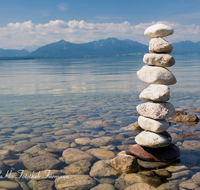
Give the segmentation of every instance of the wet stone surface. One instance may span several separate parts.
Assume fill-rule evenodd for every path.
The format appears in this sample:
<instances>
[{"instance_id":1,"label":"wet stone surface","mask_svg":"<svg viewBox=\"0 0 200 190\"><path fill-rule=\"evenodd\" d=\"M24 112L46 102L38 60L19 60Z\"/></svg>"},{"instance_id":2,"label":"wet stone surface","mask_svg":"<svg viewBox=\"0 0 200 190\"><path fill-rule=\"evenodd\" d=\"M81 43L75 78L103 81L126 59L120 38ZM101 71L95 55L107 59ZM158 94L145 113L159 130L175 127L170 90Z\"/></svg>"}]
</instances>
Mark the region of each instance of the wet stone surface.
<instances>
[{"instance_id":1,"label":"wet stone surface","mask_svg":"<svg viewBox=\"0 0 200 190\"><path fill-rule=\"evenodd\" d=\"M68 101L58 101L53 104L44 106L39 106L27 109L23 109L17 112L10 112L10 114L2 114L1 118L0 149L0 157L1 161L0 168L3 171L2 176L6 175L5 179L0 179L0 188L25 190L34 189L43 189L44 186L50 189L57 190L65 188L70 189L70 184L75 189L114 189L118 190L123 189L135 189L139 188L154 189L176 189L181 188L183 189L200 188L199 176L200 164L200 146L199 142L200 136L200 124L196 122L194 127L187 124L183 125L170 119L166 121L172 123L168 130L173 142L181 151L180 160L176 161L169 159L167 165L163 165L162 160L152 167L153 162L149 161L140 160L130 155L129 147L135 144L135 138L142 129L137 124L136 105L140 102L139 98L133 95L118 95L120 96L98 97L93 97ZM194 106L182 108L176 105L176 109L183 110L190 114L195 114L191 110L198 109ZM124 153L120 157L117 153L126 150ZM196 116L200 118L200 113L195 112ZM132 168L132 162L134 162L134 167ZM122 163L126 161L126 166ZM138 163L141 164L139 169Z\"/></svg>"}]
</instances>

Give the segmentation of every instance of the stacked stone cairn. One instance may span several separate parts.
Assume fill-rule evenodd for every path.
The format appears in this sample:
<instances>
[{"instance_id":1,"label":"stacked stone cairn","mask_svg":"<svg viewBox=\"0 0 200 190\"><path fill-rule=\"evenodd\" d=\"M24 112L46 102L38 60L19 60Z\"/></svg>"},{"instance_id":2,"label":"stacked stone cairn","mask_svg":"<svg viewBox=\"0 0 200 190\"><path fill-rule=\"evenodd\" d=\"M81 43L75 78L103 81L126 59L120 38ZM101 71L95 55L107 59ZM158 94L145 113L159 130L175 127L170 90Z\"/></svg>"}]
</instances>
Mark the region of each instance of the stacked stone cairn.
<instances>
[{"instance_id":1,"label":"stacked stone cairn","mask_svg":"<svg viewBox=\"0 0 200 190\"><path fill-rule=\"evenodd\" d=\"M139 96L139 98L149 102L140 104L136 108L139 114L138 123L142 129L145 129L136 136L135 140L137 144L130 146L130 153L136 156L138 161L139 165L145 168L152 168L163 167L168 165L177 159L180 155L180 150L175 145L171 143L172 141L170 134L166 131L169 127L169 123L165 119L173 116L176 112L174 107L171 103L167 102L170 98L170 91L168 85L172 85L176 83L176 77L165 67L170 67L175 64L175 60L170 54L173 48L171 44L162 38L163 37L174 34L174 30L169 26L162 24L156 24L149 27L145 30L144 35L150 38L152 38L149 43L149 49L150 53L145 54L143 60L144 63L149 64L142 67L137 73L138 78L147 84L151 84L147 88L143 90Z\"/></svg>"}]
</instances>

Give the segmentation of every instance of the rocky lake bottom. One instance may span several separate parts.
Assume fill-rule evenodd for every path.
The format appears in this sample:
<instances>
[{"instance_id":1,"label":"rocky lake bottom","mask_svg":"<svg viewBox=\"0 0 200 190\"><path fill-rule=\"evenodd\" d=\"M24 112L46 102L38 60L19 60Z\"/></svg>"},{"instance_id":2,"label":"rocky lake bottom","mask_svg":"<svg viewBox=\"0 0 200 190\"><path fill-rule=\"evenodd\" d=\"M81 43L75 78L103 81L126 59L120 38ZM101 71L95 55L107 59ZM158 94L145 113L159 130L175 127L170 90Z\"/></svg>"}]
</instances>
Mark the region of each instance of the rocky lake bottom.
<instances>
[{"instance_id":1,"label":"rocky lake bottom","mask_svg":"<svg viewBox=\"0 0 200 190\"><path fill-rule=\"evenodd\" d=\"M122 94L104 95L78 96L65 97L46 95L47 96L39 95L34 98L30 95L22 97L16 96L12 106L7 110L8 105L1 105L0 146L1 172L0 187L6 189L42 189L45 187L49 189L118 189L122 190L134 184L142 183L140 189L146 189L146 184L158 189L200 189L200 123L196 122L186 122L182 123L167 119L172 123L168 131L172 137L173 143L179 147L181 151L181 156L174 162L168 166L163 168L145 169L141 167L137 173L116 175L107 162L112 159L121 151L129 149L129 146L135 144L135 137L138 133L130 129L130 124L136 123L137 117L135 106L142 101L138 98L138 94ZM200 114L197 109L199 104L198 93L188 95L175 93L171 101L175 106L176 110L180 111L184 111L188 114L195 114L200 118ZM18 105L20 106L22 99L26 106L20 109ZM1 96L5 103L9 96ZM60 181L56 178L60 176L64 176ZM139 187L135 185L135 190ZM65 155L62 153L68 151Z\"/></svg>"},{"instance_id":2,"label":"rocky lake bottom","mask_svg":"<svg viewBox=\"0 0 200 190\"><path fill-rule=\"evenodd\" d=\"M122 151L128 151L130 146L136 144L135 137L140 131L136 123L139 117L136 111L136 105L145 102L139 99L140 92L147 86L137 79L136 72L143 65L141 56L130 57L83 59L49 60L14 60L0 62L0 76L1 80L0 93L0 190L12 189L25 190L41 190L45 189L62 190L85 190L89 189L96 190L104 189L109 190L130 190L137 189L177 190L200 189L200 122L189 120L182 122L172 117L166 120L172 124L167 131L172 136L172 143L179 147L181 154L179 158L167 166L147 169L141 167L131 173L119 173L109 163ZM170 86L171 94L170 102L175 106L177 112L189 115L194 114L200 119L200 75L200 55L176 55L177 62L171 70L175 75L178 81L176 85Z\"/></svg>"}]
</instances>

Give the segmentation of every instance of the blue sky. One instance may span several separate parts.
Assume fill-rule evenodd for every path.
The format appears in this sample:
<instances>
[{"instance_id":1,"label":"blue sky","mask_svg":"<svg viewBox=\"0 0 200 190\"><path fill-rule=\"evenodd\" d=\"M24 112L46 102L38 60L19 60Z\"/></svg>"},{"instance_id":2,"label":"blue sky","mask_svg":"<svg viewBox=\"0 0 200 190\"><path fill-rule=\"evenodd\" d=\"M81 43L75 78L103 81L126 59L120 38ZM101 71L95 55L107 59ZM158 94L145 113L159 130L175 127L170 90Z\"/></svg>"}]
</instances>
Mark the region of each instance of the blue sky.
<instances>
[{"instance_id":1,"label":"blue sky","mask_svg":"<svg viewBox=\"0 0 200 190\"><path fill-rule=\"evenodd\" d=\"M110 37L116 37L119 39L129 39L143 43L148 44L149 39L143 35L145 29L155 23L164 23L173 27L175 31L174 35L166 38L170 42L175 42L189 40L196 42L200 41L200 0L170 0L166 1L152 0L142 0L138 1L128 0L60 0L36 0L32 1L26 0L2 0L0 8L0 48L9 49L23 49L24 47L33 45L40 46L63 39L75 43L83 43L96 40L103 39Z\"/></svg>"}]
</instances>

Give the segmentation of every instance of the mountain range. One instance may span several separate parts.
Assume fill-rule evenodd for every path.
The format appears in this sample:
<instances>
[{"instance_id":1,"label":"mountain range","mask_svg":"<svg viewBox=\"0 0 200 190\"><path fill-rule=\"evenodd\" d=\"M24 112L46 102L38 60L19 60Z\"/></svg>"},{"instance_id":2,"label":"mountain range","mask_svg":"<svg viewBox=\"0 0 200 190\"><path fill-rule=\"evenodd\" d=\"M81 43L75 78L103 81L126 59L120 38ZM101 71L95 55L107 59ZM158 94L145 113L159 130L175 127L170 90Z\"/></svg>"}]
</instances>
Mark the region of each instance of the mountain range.
<instances>
[{"instance_id":1,"label":"mountain range","mask_svg":"<svg viewBox=\"0 0 200 190\"><path fill-rule=\"evenodd\" d=\"M148 46L140 43L136 41L128 40L120 40L116 38L108 38L108 39L79 44L73 43L68 42L63 40L40 47L34 51L30 52L24 49L22 50L6 49L8 50L0 49L0 58L55 58L78 57L84 57L107 56L118 56L137 55L141 54L148 53ZM182 41L177 43L172 43L173 47L173 54L181 54L200 53L200 42L195 43L190 41Z\"/></svg>"}]
</instances>

